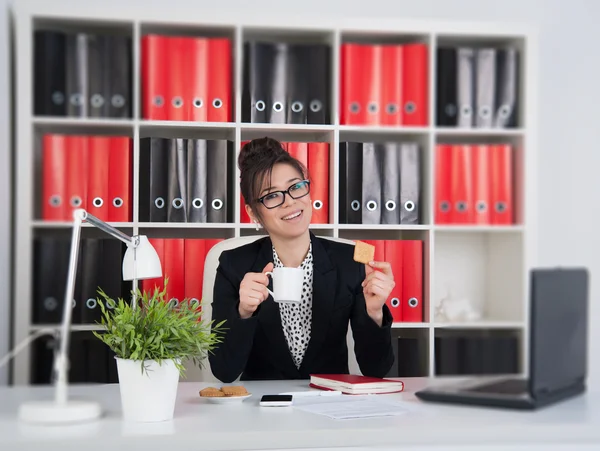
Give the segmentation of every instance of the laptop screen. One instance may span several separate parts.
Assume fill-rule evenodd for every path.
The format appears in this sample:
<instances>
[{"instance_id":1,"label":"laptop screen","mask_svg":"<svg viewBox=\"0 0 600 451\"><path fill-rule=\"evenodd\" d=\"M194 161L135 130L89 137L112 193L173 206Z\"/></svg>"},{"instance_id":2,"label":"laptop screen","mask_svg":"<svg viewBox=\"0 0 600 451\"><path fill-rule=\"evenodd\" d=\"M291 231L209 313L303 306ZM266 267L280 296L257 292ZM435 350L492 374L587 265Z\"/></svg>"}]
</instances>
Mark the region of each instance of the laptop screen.
<instances>
[{"instance_id":1,"label":"laptop screen","mask_svg":"<svg viewBox=\"0 0 600 451\"><path fill-rule=\"evenodd\" d=\"M569 386L585 378L587 371L588 298L589 279L587 270L582 268L555 268L551 269L536 269L531 272L531 307L530 380L532 394L554 390Z\"/></svg>"}]
</instances>

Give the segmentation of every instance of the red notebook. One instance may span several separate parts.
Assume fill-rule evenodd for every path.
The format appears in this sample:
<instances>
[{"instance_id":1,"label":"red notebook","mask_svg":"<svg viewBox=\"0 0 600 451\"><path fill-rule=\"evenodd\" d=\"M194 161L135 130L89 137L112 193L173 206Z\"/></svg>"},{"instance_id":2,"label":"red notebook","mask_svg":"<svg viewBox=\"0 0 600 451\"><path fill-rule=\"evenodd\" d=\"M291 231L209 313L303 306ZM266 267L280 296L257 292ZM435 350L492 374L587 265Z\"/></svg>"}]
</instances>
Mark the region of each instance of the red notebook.
<instances>
[{"instance_id":1,"label":"red notebook","mask_svg":"<svg viewBox=\"0 0 600 451\"><path fill-rule=\"evenodd\" d=\"M310 380L310 387L325 390L338 390L346 394L381 394L402 392L404 388L403 381L370 377L358 375L338 374L313 374Z\"/></svg>"}]
</instances>

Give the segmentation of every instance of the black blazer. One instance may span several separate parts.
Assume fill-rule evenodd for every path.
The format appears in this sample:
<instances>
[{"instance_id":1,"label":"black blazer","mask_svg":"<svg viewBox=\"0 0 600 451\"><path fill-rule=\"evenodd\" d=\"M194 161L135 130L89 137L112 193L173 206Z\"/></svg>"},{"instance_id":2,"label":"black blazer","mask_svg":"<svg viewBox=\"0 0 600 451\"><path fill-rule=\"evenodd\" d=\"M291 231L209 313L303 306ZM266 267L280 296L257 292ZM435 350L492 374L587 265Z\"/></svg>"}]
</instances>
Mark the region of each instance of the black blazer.
<instances>
[{"instance_id":1,"label":"black blazer","mask_svg":"<svg viewBox=\"0 0 600 451\"><path fill-rule=\"evenodd\" d=\"M209 356L210 367L215 377L225 383L233 382L241 374L241 380L308 379L312 373L348 373L348 352L346 339L349 321L352 327L357 361L363 374L375 377L384 377L394 362L391 340L392 314L385 305L383 321L381 328L368 316L361 284L365 277L365 266L353 260L353 246L317 237L311 233L313 260L313 309L310 341L301 366L297 369L287 345L281 323L279 308L271 296L261 304L250 318L242 319L238 313L240 283L247 272L261 272L268 263L273 261L271 240L267 237L237 248L221 252L214 287L212 319L216 323L226 319L224 339Z\"/></svg>"}]
</instances>

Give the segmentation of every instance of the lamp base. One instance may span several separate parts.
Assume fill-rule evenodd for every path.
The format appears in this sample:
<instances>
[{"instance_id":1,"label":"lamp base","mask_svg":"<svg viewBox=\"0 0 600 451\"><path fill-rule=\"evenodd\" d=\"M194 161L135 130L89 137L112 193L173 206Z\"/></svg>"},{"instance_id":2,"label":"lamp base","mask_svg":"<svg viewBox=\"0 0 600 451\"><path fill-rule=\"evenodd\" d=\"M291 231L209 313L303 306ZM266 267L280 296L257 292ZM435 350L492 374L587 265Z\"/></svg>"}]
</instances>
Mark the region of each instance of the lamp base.
<instances>
[{"instance_id":1,"label":"lamp base","mask_svg":"<svg viewBox=\"0 0 600 451\"><path fill-rule=\"evenodd\" d=\"M70 400L62 404L52 401L34 401L25 403L20 406L19 413L19 420L24 422L50 425L55 424L78 423L96 420L100 417L102 412L99 404L91 401L80 401Z\"/></svg>"}]
</instances>

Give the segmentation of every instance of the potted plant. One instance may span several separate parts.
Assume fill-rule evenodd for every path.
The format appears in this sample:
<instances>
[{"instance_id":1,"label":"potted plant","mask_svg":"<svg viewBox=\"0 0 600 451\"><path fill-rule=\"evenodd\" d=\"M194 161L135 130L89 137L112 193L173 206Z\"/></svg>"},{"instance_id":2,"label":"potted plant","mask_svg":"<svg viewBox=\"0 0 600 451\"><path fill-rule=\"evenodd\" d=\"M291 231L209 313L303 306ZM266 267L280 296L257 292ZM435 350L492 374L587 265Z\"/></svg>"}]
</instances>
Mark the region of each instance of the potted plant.
<instances>
[{"instance_id":1,"label":"potted plant","mask_svg":"<svg viewBox=\"0 0 600 451\"><path fill-rule=\"evenodd\" d=\"M97 291L104 300L98 299L102 314L100 331L94 331L94 335L107 345L115 354L124 420L143 422L165 421L173 418L178 384L180 376L185 376L185 361L191 361L196 365L202 366L208 355L221 340L223 322L216 324L201 319L201 303L195 303L185 299L176 306L166 300L167 277L162 290L155 289L152 294L136 290L136 303L126 302L121 298L114 302L101 288ZM105 303L111 307L105 309Z\"/></svg>"}]
</instances>

